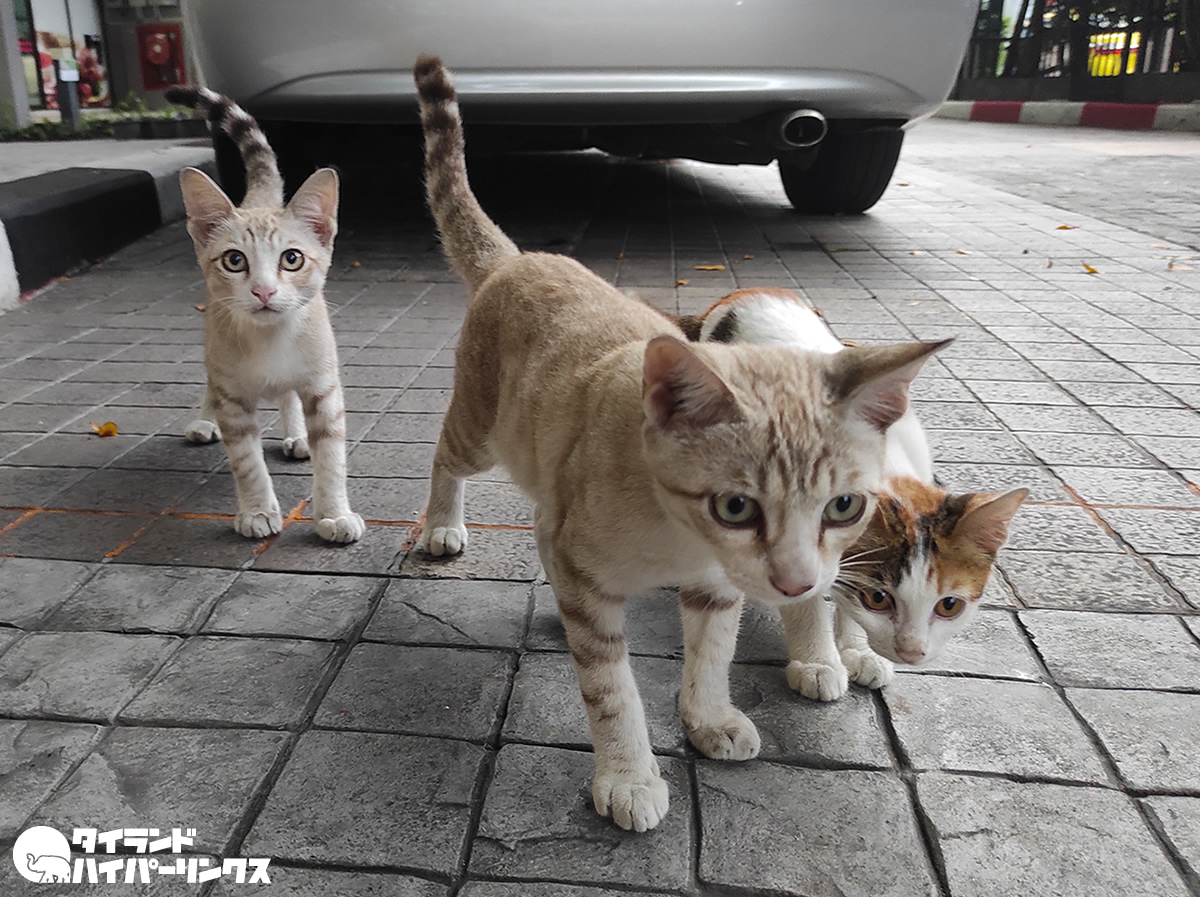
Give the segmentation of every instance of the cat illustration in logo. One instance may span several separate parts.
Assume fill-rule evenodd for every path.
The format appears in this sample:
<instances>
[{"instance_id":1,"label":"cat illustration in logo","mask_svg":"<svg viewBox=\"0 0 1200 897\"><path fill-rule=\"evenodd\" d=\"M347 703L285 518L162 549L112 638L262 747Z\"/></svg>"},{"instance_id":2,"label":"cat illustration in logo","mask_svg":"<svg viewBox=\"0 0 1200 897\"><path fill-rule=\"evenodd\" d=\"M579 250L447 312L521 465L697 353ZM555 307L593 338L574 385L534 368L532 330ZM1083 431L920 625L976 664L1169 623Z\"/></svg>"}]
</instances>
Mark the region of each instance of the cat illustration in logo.
<instances>
[{"instance_id":1,"label":"cat illustration in logo","mask_svg":"<svg viewBox=\"0 0 1200 897\"><path fill-rule=\"evenodd\" d=\"M45 883L66 883L71 881L71 870L68 860L56 855L44 855L36 858L31 853L26 855L28 869L32 872L41 874L40 882Z\"/></svg>"}]
</instances>

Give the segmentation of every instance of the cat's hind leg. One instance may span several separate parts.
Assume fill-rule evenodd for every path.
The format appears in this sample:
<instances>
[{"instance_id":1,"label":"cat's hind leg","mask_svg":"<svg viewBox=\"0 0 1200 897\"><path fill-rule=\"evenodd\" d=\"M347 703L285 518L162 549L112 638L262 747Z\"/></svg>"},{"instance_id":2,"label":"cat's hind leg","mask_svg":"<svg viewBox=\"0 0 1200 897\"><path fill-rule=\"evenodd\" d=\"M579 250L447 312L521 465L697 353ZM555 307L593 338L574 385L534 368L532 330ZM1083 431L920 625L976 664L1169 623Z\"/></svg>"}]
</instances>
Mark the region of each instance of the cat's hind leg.
<instances>
[{"instance_id":1,"label":"cat's hind leg","mask_svg":"<svg viewBox=\"0 0 1200 897\"><path fill-rule=\"evenodd\" d=\"M466 478L494 467L495 460L487 444L487 429L477 409L469 409L456 388L444 420L432 465L429 500L426 509L424 526L416 547L433 556L456 555L464 550L468 540L465 518L464 494Z\"/></svg>"},{"instance_id":2,"label":"cat's hind leg","mask_svg":"<svg viewBox=\"0 0 1200 897\"><path fill-rule=\"evenodd\" d=\"M220 440L221 434L215 418L212 386L208 385L206 389L202 404L196 418L189 423L185 430L185 436L189 442L200 444L207 444Z\"/></svg>"},{"instance_id":3,"label":"cat's hind leg","mask_svg":"<svg viewBox=\"0 0 1200 897\"><path fill-rule=\"evenodd\" d=\"M851 680L865 687L879 689L890 683L894 676L894 666L890 661L874 652L870 647L865 631L849 615L838 610L836 614L835 629L837 646L843 663L847 669Z\"/></svg>"},{"instance_id":4,"label":"cat's hind leg","mask_svg":"<svg viewBox=\"0 0 1200 897\"><path fill-rule=\"evenodd\" d=\"M279 405L280 421L283 432L282 450L285 457L298 460L310 458L310 446L308 440L304 413L299 395L292 390L280 397Z\"/></svg>"},{"instance_id":5,"label":"cat's hind leg","mask_svg":"<svg viewBox=\"0 0 1200 897\"><path fill-rule=\"evenodd\" d=\"M780 608L784 626L790 661L786 670L787 681L791 688L808 698L825 702L837 700L846 694L849 687L849 674L840 657L834 638L832 612L823 597L817 596L785 605Z\"/></svg>"},{"instance_id":6,"label":"cat's hind leg","mask_svg":"<svg viewBox=\"0 0 1200 897\"><path fill-rule=\"evenodd\" d=\"M757 756L760 748L760 737L752 721L732 704L729 691L729 670L734 654L743 601L741 594L722 595L706 591L684 589L679 593L685 648L682 688L679 699L680 716L690 741L702 754L713 759L744 760Z\"/></svg>"}]
</instances>

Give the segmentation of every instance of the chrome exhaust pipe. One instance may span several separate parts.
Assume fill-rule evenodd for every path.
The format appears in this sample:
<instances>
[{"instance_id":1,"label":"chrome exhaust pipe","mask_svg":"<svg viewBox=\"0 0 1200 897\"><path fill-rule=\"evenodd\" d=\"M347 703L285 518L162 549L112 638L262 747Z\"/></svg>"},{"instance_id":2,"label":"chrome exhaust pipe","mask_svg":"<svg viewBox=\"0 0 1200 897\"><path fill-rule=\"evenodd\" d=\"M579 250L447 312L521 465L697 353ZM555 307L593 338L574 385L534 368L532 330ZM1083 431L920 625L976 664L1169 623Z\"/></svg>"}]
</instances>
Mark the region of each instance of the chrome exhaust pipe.
<instances>
[{"instance_id":1,"label":"chrome exhaust pipe","mask_svg":"<svg viewBox=\"0 0 1200 897\"><path fill-rule=\"evenodd\" d=\"M768 137L772 145L780 149L798 149L814 147L823 140L827 133L828 127L825 117L818 111L811 109L800 109L773 115L768 122Z\"/></svg>"}]
</instances>

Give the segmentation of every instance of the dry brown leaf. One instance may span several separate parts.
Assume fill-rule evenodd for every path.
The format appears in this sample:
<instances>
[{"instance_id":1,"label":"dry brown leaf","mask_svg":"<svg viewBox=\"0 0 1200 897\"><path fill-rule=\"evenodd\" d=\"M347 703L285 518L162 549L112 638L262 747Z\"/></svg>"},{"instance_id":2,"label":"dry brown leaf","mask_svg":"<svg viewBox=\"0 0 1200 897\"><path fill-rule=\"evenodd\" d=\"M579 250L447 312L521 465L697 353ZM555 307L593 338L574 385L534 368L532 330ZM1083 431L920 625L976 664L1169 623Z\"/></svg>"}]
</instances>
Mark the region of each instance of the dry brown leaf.
<instances>
[{"instance_id":1,"label":"dry brown leaf","mask_svg":"<svg viewBox=\"0 0 1200 897\"><path fill-rule=\"evenodd\" d=\"M955 249L956 253L959 254L966 255L970 254L970 252L966 250L962 249Z\"/></svg>"},{"instance_id":2,"label":"dry brown leaf","mask_svg":"<svg viewBox=\"0 0 1200 897\"><path fill-rule=\"evenodd\" d=\"M749 260L754 259L754 255L750 254L744 254L743 259L745 260Z\"/></svg>"},{"instance_id":3,"label":"dry brown leaf","mask_svg":"<svg viewBox=\"0 0 1200 897\"><path fill-rule=\"evenodd\" d=\"M625 256L624 252L621 252L617 254L616 259L619 260L624 260Z\"/></svg>"},{"instance_id":4,"label":"dry brown leaf","mask_svg":"<svg viewBox=\"0 0 1200 897\"><path fill-rule=\"evenodd\" d=\"M1193 267L1188 265L1182 264L1178 264L1172 261L1168 265L1169 270L1177 270L1188 271L1193 270Z\"/></svg>"},{"instance_id":5,"label":"dry brown leaf","mask_svg":"<svg viewBox=\"0 0 1200 897\"><path fill-rule=\"evenodd\" d=\"M824 313L821 309L813 307L812 309L813 313L819 317L824 318Z\"/></svg>"},{"instance_id":6,"label":"dry brown leaf","mask_svg":"<svg viewBox=\"0 0 1200 897\"><path fill-rule=\"evenodd\" d=\"M906 304L910 307L918 306L921 304L920 301L911 301Z\"/></svg>"},{"instance_id":7,"label":"dry brown leaf","mask_svg":"<svg viewBox=\"0 0 1200 897\"><path fill-rule=\"evenodd\" d=\"M355 260L351 262L351 267L353 268L357 268L361 267L361 262L357 260Z\"/></svg>"},{"instance_id":8,"label":"dry brown leaf","mask_svg":"<svg viewBox=\"0 0 1200 897\"><path fill-rule=\"evenodd\" d=\"M1064 224L1065 225L1060 225L1055 228L1058 230L1068 230L1077 229L1077 226L1068 225Z\"/></svg>"},{"instance_id":9,"label":"dry brown leaf","mask_svg":"<svg viewBox=\"0 0 1200 897\"><path fill-rule=\"evenodd\" d=\"M118 427L114 422L108 421L101 425L91 425L99 437L110 437L118 434Z\"/></svg>"},{"instance_id":10,"label":"dry brown leaf","mask_svg":"<svg viewBox=\"0 0 1200 897\"><path fill-rule=\"evenodd\" d=\"M897 186L901 187L905 187L910 186L910 184L906 182L898 182Z\"/></svg>"},{"instance_id":11,"label":"dry brown leaf","mask_svg":"<svg viewBox=\"0 0 1200 897\"><path fill-rule=\"evenodd\" d=\"M920 250L911 250L910 255L916 256L925 254Z\"/></svg>"},{"instance_id":12,"label":"dry brown leaf","mask_svg":"<svg viewBox=\"0 0 1200 897\"><path fill-rule=\"evenodd\" d=\"M1171 247L1166 244L1152 244L1152 248L1161 249L1170 249Z\"/></svg>"},{"instance_id":13,"label":"dry brown leaf","mask_svg":"<svg viewBox=\"0 0 1200 897\"><path fill-rule=\"evenodd\" d=\"M685 279L678 279L676 282L676 286L685 286L689 284L689 281Z\"/></svg>"},{"instance_id":14,"label":"dry brown leaf","mask_svg":"<svg viewBox=\"0 0 1200 897\"><path fill-rule=\"evenodd\" d=\"M1094 274L1098 273L1098 270L1086 263L1083 263L1083 266L1086 272L1090 274Z\"/></svg>"},{"instance_id":15,"label":"dry brown leaf","mask_svg":"<svg viewBox=\"0 0 1200 897\"><path fill-rule=\"evenodd\" d=\"M1046 264L1045 267L1048 268L1052 268L1054 264L1052 259L1048 259Z\"/></svg>"},{"instance_id":16,"label":"dry brown leaf","mask_svg":"<svg viewBox=\"0 0 1200 897\"><path fill-rule=\"evenodd\" d=\"M202 304L197 304L193 307L198 311L202 313L206 311L206 305Z\"/></svg>"},{"instance_id":17,"label":"dry brown leaf","mask_svg":"<svg viewBox=\"0 0 1200 897\"><path fill-rule=\"evenodd\" d=\"M715 264L713 265L698 265L694 266L694 270L705 271L722 271L726 270L726 266L721 264Z\"/></svg>"}]
</instances>

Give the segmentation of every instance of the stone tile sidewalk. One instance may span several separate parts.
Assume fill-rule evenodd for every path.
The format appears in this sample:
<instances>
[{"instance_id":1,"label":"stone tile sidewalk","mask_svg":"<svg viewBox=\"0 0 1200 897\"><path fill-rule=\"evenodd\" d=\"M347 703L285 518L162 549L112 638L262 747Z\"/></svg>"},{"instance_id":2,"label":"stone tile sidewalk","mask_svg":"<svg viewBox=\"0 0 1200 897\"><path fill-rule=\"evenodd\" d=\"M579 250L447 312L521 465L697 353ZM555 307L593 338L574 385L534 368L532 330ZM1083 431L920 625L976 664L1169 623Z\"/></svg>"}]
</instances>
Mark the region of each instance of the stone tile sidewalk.
<instances>
[{"instance_id":1,"label":"stone tile sidewalk","mask_svg":"<svg viewBox=\"0 0 1200 897\"><path fill-rule=\"evenodd\" d=\"M370 524L364 541L346 548L321 544L306 516L309 465L285 461L271 430L265 446L289 525L279 537L254 543L232 533L233 490L221 446L190 446L181 437L203 384L200 336L204 296L182 225L170 226L0 320L0 848L31 826L194 829L193 858L270 857L271 887L220 882L51 886L28 882L0 859L0 894L272 894L293 897L602 897L606 895L1200 895L1200 615L1200 273L1191 248L913 164L902 164L891 194L867 217L824 220L791 215L772 170L619 162L583 155L476 172L482 201L523 246L570 252L603 275L672 311L697 311L736 285L799 287L843 336L867 341L958 336L914 388L945 482L962 489L1033 488L978 623L933 667L903 673L882 695L857 689L835 705L815 705L787 691L777 621L753 608L743 626L732 690L763 733L762 757L744 765L705 761L687 746L674 712L683 643L670 594L630 603L631 642L655 748L672 790L672 811L653 834L622 833L590 810L588 735L552 597L540 574L526 504L498 470L468 491L472 546L463 558L435 563L411 551L466 298L442 262L418 200L389 211L390 223L344 222L329 298L335 307L351 427L350 495ZM100 439L91 427L112 420L121 435Z\"/></svg>"}]
</instances>

